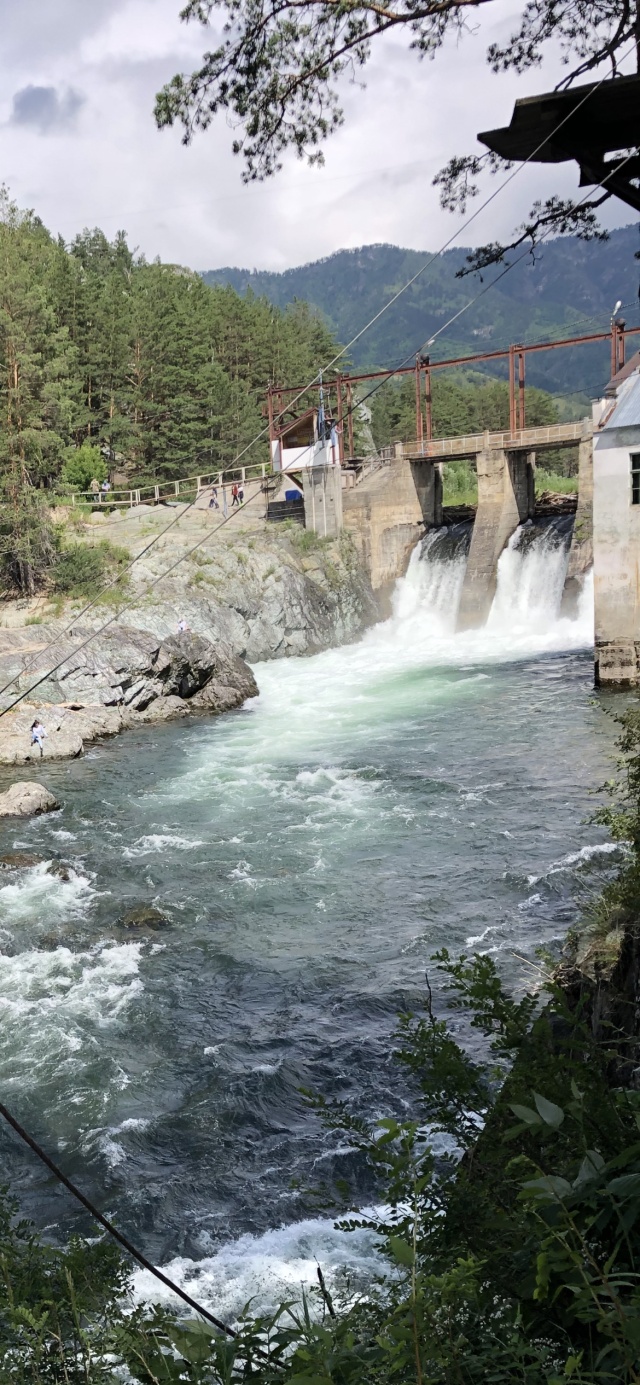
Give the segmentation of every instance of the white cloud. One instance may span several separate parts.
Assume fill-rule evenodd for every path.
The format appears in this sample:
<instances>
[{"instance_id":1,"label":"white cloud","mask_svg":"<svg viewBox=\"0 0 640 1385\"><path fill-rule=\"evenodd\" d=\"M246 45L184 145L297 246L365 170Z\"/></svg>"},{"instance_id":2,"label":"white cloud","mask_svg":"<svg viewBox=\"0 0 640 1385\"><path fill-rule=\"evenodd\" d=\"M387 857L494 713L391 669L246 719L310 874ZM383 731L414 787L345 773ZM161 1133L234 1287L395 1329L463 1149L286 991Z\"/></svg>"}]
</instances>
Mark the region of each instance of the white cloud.
<instances>
[{"instance_id":1,"label":"white cloud","mask_svg":"<svg viewBox=\"0 0 640 1385\"><path fill-rule=\"evenodd\" d=\"M327 145L325 169L310 169L291 156L281 176L264 185L242 186L240 161L231 154L232 131L223 117L185 149L178 130L158 132L151 117L155 92L176 70L190 70L214 39L198 26L179 23L180 0L61 0L43 5L42 0L0 0L5 66L0 122L13 122L2 175L18 202L35 208L52 230L69 238L84 225L101 225L110 236L122 226L143 252L205 269L225 264L280 268L328 254L340 247L383 241L432 250L456 232L460 222L440 210L432 175L454 153L474 150L476 129L508 122L515 97L549 88L560 74L559 62L523 76L491 74L483 57L490 38L507 33L515 0L496 0L494 23L448 47L431 62L421 62L396 39L385 40L365 74L367 87L344 86L345 126ZM578 177L573 166L533 166L523 171L468 230L456 233L460 244L478 243L508 234L537 196L574 191ZM33 89L53 93L59 116L75 92L86 98L69 119L45 122L15 119L16 107L35 111ZM611 225L631 220L629 209L612 202L607 212Z\"/></svg>"}]
</instances>

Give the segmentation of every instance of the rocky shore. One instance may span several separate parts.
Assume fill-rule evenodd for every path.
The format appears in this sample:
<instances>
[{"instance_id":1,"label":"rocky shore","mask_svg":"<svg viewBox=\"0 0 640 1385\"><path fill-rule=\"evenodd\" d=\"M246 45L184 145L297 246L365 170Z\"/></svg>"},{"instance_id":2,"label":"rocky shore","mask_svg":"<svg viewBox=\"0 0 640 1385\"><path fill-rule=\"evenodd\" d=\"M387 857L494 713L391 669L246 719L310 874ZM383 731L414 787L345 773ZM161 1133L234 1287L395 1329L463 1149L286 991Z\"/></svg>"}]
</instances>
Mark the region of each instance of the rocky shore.
<instances>
[{"instance_id":1,"label":"rocky shore","mask_svg":"<svg viewBox=\"0 0 640 1385\"><path fill-rule=\"evenodd\" d=\"M86 743L145 722L159 722L198 711L217 714L237 707L259 692L252 673L245 661L229 649L187 631L160 642L148 632L117 624L83 646L89 632L79 627L71 635L35 650L6 648L7 640L15 645L17 632L4 636L5 648L0 643L0 675L3 685L12 677L11 696L32 686L55 665L59 666L25 700L0 720L0 764L39 763L41 759L57 759L78 756ZM31 745L30 728L37 712L46 730L42 757L38 745Z\"/></svg>"},{"instance_id":2,"label":"rocky shore","mask_svg":"<svg viewBox=\"0 0 640 1385\"><path fill-rule=\"evenodd\" d=\"M161 542L133 568L126 608L104 629L100 629L115 613L101 604L74 625L72 604L54 621L29 613L30 625L6 622L0 633L0 707L8 710L17 695L27 693L24 701L0 718L0 764L17 765L78 756L89 742L147 722L159 722L196 712L217 714L235 709L259 692L248 662L309 653L353 639L379 616L367 579L347 538L330 544L305 541L300 535L256 533L195 554L166 579L161 575L184 547L193 543L193 532L172 534L170 559ZM30 728L37 714L45 725L44 755L31 743ZM176 633L178 621L186 621L187 631Z\"/></svg>"}]
</instances>

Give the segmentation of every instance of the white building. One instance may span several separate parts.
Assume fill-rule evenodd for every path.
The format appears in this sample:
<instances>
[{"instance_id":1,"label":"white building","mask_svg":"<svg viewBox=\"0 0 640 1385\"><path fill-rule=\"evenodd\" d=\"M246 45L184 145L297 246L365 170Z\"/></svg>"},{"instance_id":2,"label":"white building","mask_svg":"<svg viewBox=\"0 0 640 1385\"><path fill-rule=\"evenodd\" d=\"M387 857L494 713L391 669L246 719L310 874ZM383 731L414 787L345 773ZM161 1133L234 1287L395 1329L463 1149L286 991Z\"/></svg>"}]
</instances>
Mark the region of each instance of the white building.
<instances>
[{"instance_id":1,"label":"white building","mask_svg":"<svg viewBox=\"0 0 640 1385\"><path fill-rule=\"evenodd\" d=\"M607 397L594 406L593 525L595 603L595 663L596 683L627 684L640 682L640 356L639 352L612 382Z\"/></svg>"},{"instance_id":2,"label":"white building","mask_svg":"<svg viewBox=\"0 0 640 1385\"><path fill-rule=\"evenodd\" d=\"M278 437L271 441L272 466L274 471L294 471L310 467L340 465L340 452L337 431L332 426L330 439L320 439L318 435L318 410L313 408L280 428Z\"/></svg>"}]
</instances>

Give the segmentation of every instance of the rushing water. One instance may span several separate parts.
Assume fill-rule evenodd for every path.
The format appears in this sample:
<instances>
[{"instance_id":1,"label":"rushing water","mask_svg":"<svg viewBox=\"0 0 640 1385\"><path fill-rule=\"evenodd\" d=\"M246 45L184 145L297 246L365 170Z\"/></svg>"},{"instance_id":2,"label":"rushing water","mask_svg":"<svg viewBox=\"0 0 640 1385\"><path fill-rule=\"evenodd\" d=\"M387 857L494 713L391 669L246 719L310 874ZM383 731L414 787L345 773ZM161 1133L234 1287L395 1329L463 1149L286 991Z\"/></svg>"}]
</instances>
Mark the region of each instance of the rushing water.
<instances>
[{"instance_id":1,"label":"rushing water","mask_svg":"<svg viewBox=\"0 0 640 1385\"><path fill-rule=\"evenodd\" d=\"M260 699L225 718L143 729L91 750L81 762L47 766L45 778L65 803L59 814L2 829L0 850L29 849L71 861L75 870L66 882L38 866L0 877L0 1082L7 1103L93 1197L154 1256L223 1310L234 1311L254 1292L259 1303L315 1273L316 1256L330 1274L344 1261L365 1270L372 1252L366 1237L345 1239L313 1211L303 1190L350 1159L304 1107L300 1087L349 1098L368 1117L404 1109L406 1093L389 1059L389 1038L398 1008L421 1004L425 966L436 947L488 949L518 986L537 944L560 941L584 891L595 886L614 857L600 830L583 826L591 787L604 777L612 730L592 699L592 604L587 584L575 621L559 616L567 538L550 527L518 531L502 556L494 607L485 630L452 634L469 543L465 530L431 536L415 554L397 592L393 617L350 647L257 667ZM64 1194L5 1132L0 1136L0 1167L39 1223L61 1233L81 1224ZM171 917L171 929L134 939L117 925L124 908L152 901Z\"/></svg>"}]
</instances>

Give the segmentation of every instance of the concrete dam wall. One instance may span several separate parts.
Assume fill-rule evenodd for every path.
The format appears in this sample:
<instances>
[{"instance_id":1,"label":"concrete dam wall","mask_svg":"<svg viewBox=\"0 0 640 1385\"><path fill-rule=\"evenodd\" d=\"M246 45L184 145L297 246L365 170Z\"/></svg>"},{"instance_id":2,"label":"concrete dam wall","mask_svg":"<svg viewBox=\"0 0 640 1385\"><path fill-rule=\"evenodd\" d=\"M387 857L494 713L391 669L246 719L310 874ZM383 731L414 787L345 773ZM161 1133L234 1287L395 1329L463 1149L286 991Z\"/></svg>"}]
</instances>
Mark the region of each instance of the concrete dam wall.
<instances>
[{"instance_id":1,"label":"concrete dam wall","mask_svg":"<svg viewBox=\"0 0 640 1385\"><path fill-rule=\"evenodd\" d=\"M527 430L519 435L486 434L464 439L448 439L428 446L436 455L423 456L399 455L383 464L342 495L342 523L349 529L385 614L393 584L406 570L410 555L420 536L442 524L442 471L447 461L468 456L475 460L478 480L478 503L459 606L458 629L484 626L495 596L499 558L520 524L535 517L535 479L536 451L578 445L579 499L570 552L567 579L567 600L575 599L581 578L592 562L593 446L590 420L583 423Z\"/></svg>"}]
</instances>

